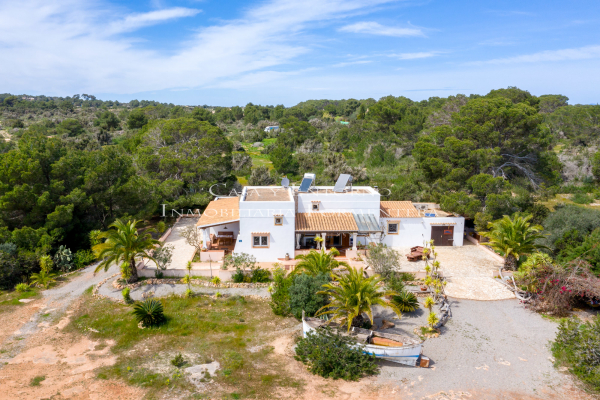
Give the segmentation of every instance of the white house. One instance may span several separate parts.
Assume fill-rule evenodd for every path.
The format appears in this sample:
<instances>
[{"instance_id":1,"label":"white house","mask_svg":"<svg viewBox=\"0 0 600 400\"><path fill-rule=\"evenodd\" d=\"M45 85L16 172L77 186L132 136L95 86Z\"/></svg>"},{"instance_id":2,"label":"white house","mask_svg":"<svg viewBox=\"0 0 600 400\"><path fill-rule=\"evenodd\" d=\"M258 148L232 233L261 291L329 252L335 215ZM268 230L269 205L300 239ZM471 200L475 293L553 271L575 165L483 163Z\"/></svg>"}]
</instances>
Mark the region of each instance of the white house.
<instances>
[{"instance_id":1,"label":"white house","mask_svg":"<svg viewBox=\"0 0 600 400\"><path fill-rule=\"evenodd\" d=\"M241 196L217 198L209 204L196 225L203 231L204 241L208 247L215 246L237 253L247 253L256 257L257 261L273 262L294 256L296 251L317 247L315 237L322 237L325 248L336 247L342 252L356 250L358 246L381 242L392 247L413 247L433 239L436 246L463 246L464 218L440 210L437 205L430 203L413 203L409 201L382 201L380 192L375 188L366 186L351 186L351 176L342 174L336 186L314 186L315 174L306 174L300 186L290 186L285 178L281 186L258 187L248 186L244 188Z\"/></svg>"}]
</instances>

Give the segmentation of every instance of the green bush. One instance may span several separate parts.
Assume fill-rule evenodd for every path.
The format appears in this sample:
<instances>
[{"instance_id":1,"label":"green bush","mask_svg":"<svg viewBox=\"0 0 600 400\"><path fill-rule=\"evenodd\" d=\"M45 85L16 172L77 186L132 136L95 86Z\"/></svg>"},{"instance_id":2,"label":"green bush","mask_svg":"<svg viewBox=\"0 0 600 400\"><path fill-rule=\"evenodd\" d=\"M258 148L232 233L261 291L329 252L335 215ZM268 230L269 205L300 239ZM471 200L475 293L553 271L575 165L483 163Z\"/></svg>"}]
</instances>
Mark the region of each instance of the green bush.
<instances>
[{"instance_id":1,"label":"green bush","mask_svg":"<svg viewBox=\"0 0 600 400\"><path fill-rule=\"evenodd\" d=\"M231 276L234 283L254 283L256 282L261 283L270 282L270 271L260 268L252 268L249 274L244 273L243 269L237 268L235 273Z\"/></svg>"},{"instance_id":2,"label":"green bush","mask_svg":"<svg viewBox=\"0 0 600 400\"><path fill-rule=\"evenodd\" d=\"M325 289L321 286L330 282L329 276L325 274L321 274L314 276L306 274L302 274L294 277L293 282L289 288L290 308L291 313L297 318L301 318L303 309L307 316L313 316L319 309L327 304L327 296L322 294L316 293Z\"/></svg>"},{"instance_id":3,"label":"green bush","mask_svg":"<svg viewBox=\"0 0 600 400\"><path fill-rule=\"evenodd\" d=\"M122 294L124 301L128 304L132 303L132 299L130 296L130 288L127 287L123 289Z\"/></svg>"},{"instance_id":4,"label":"green bush","mask_svg":"<svg viewBox=\"0 0 600 400\"><path fill-rule=\"evenodd\" d=\"M581 204L590 204L594 199L590 196L584 193L577 193L573 195L572 200L574 203Z\"/></svg>"},{"instance_id":5,"label":"green bush","mask_svg":"<svg viewBox=\"0 0 600 400\"><path fill-rule=\"evenodd\" d=\"M265 283L270 281L270 277L271 275L269 271L261 268L257 268L252 270L251 277L251 282Z\"/></svg>"},{"instance_id":6,"label":"green bush","mask_svg":"<svg viewBox=\"0 0 600 400\"><path fill-rule=\"evenodd\" d=\"M291 313L290 306L290 302L289 289L292 283L292 277L286 276L286 272L282 268L278 268L274 271L273 276L274 282L270 289L271 293L271 300L270 305L275 315L287 316Z\"/></svg>"},{"instance_id":7,"label":"green bush","mask_svg":"<svg viewBox=\"0 0 600 400\"><path fill-rule=\"evenodd\" d=\"M138 322L144 327L149 327L158 326L166 321L162 304L160 301L154 299L150 299L143 302L134 305L134 309L133 314Z\"/></svg>"},{"instance_id":8,"label":"green bush","mask_svg":"<svg viewBox=\"0 0 600 400\"><path fill-rule=\"evenodd\" d=\"M186 364L187 364L187 362L184 358L181 353L178 353L171 361L170 360L171 364L177 368L180 368Z\"/></svg>"},{"instance_id":9,"label":"green bush","mask_svg":"<svg viewBox=\"0 0 600 400\"><path fill-rule=\"evenodd\" d=\"M75 253L73 261L77 269L79 269L87 266L94 262L97 259L91 250L79 250Z\"/></svg>"},{"instance_id":10,"label":"green bush","mask_svg":"<svg viewBox=\"0 0 600 400\"><path fill-rule=\"evenodd\" d=\"M20 283L15 286L15 290L18 292L25 292L29 290L31 288L25 283Z\"/></svg>"},{"instance_id":11,"label":"green bush","mask_svg":"<svg viewBox=\"0 0 600 400\"><path fill-rule=\"evenodd\" d=\"M569 371L575 375L590 387L593 391L600 391L600 316L596 316L592 321L582 323L577 319L572 319L564 320L560 322L556 339L553 343L551 349L557 366L565 366L569 368Z\"/></svg>"},{"instance_id":12,"label":"green bush","mask_svg":"<svg viewBox=\"0 0 600 400\"><path fill-rule=\"evenodd\" d=\"M243 283L244 281L245 276L242 270L238 268L234 274L232 275L232 279L234 283Z\"/></svg>"},{"instance_id":13,"label":"green bush","mask_svg":"<svg viewBox=\"0 0 600 400\"><path fill-rule=\"evenodd\" d=\"M378 373L378 367L375 356L363 353L360 349L349 347L355 343L351 338L339 335L327 330L315 332L309 332L306 338L301 339L297 344L295 350L296 354L295 358L308 366L308 370L312 373L327 378L350 380L355 381L366 375L373 375Z\"/></svg>"},{"instance_id":14,"label":"green bush","mask_svg":"<svg viewBox=\"0 0 600 400\"><path fill-rule=\"evenodd\" d=\"M600 227L600 210L596 210L570 204L561 207L557 207L555 212L551 213L546 219L543 224L544 228L544 233L548 235L543 241L543 244L555 250L558 241L562 239L570 231L577 231L580 238L585 237L594 230Z\"/></svg>"}]
</instances>

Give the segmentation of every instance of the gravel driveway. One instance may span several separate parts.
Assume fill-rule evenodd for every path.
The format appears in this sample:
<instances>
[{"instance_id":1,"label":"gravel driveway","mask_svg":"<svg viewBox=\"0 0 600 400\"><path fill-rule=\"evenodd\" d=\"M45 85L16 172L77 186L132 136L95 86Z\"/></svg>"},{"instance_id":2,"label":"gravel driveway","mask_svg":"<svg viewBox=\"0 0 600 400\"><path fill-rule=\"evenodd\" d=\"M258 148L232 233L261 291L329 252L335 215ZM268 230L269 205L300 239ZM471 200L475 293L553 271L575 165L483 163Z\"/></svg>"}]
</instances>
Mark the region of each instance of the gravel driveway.
<instances>
[{"instance_id":1,"label":"gravel driveway","mask_svg":"<svg viewBox=\"0 0 600 400\"><path fill-rule=\"evenodd\" d=\"M438 254L438 259L441 265L441 269L448 282L445 291L448 296L455 298L478 300L501 300L515 298L514 294L504 286L493 278L493 273L497 272L502 263L497 260L487 251L481 247L465 241L465 245L460 247L446 247L438 246L435 250ZM407 261L405 254L409 253L409 248L397 248L402 255L401 259L401 271L415 271L424 270L425 261L411 262Z\"/></svg>"},{"instance_id":2,"label":"gravel driveway","mask_svg":"<svg viewBox=\"0 0 600 400\"><path fill-rule=\"evenodd\" d=\"M453 317L442 330L441 337L425 340L423 355L430 357L432 367L428 369L407 367L388 362L382 362L382 370L377 383L393 383L398 385L397 394L389 398L415 399L425 398L444 399L495 399L552 398L575 399L570 377L554 369L547 343L555 338L557 324L527 310L516 300L490 301L456 300L451 300ZM422 310L406 315L399 321L394 321L399 329L393 328L384 332L403 331L412 334L415 327L426 325L427 312Z\"/></svg>"}]
</instances>

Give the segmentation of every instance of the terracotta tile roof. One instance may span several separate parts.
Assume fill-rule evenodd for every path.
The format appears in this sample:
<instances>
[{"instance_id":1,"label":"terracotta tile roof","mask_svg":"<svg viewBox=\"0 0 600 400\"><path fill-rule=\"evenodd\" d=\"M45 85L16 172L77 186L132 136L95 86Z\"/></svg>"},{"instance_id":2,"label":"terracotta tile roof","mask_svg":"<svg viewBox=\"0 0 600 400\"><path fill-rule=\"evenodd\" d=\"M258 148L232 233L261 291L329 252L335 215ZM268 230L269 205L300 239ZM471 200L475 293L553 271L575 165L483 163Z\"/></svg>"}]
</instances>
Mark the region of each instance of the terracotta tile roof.
<instances>
[{"instance_id":1,"label":"terracotta tile roof","mask_svg":"<svg viewBox=\"0 0 600 400\"><path fill-rule=\"evenodd\" d=\"M233 197L231 198L223 198L211 201L203 212L201 217L197 223L197 227L206 227L234 221L239 221L239 197Z\"/></svg>"},{"instance_id":2,"label":"terracotta tile roof","mask_svg":"<svg viewBox=\"0 0 600 400\"><path fill-rule=\"evenodd\" d=\"M358 229L354 217L352 213L327 213L315 212L313 213L297 213L295 219L296 231L333 232L356 232Z\"/></svg>"},{"instance_id":3,"label":"terracotta tile roof","mask_svg":"<svg viewBox=\"0 0 600 400\"><path fill-rule=\"evenodd\" d=\"M410 201L380 201L380 218L417 218L421 217L418 211Z\"/></svg>"}]
</instances>

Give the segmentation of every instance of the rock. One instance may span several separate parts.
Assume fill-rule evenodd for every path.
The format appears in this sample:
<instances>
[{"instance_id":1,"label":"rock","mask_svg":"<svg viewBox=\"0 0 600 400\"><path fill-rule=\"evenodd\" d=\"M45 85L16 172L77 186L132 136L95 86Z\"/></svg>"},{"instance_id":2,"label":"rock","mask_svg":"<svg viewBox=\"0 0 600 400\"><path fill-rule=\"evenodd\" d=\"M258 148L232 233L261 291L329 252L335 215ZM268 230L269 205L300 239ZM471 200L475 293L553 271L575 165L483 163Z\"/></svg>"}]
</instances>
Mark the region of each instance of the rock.
<instances>
[{"instance_id":1,"label":"rock","mask_svg":"<svg viewBox=\"0 0 600 400\"><path fill-rule=\"evenodd\" d=\"M382 330L395 327L395 324L392 322L388 321L384 319L382 321L382 325L380 329Z\"/></svg>"},{"instance_id":2,"label":"rock","mask_svg":"<svg viewBox=\"0 0 600 400\"><path fill-rule=\"evenodd\" d=\"M207 383L211 381L211 377L215 375L216 371L220 369L220 364L217 360L207 364L201 364L192 366L184 369L185 372L189 374L188 377L189 381L197 387L199 388L203 386Z\"/></svg>"},{"instance_id":3,"label":"rock","mask_svg":"<svg viewBox=\"0 0 600 400\"><path fill-rule=\"evenodd\" d=\"M19 302L24 303L28 303L34 301L34 299L20 299Z\"/></svg>"},{"instance_id":4,"label":"rock","mask_svg":"<svg viewBox=\"0 0 600 400\"><path fill-rule=\"evenodd\" d=\"M263 143L261 142L256 142L251 146L255 148L263 147Z\"/></svg>"}]
</instances>

